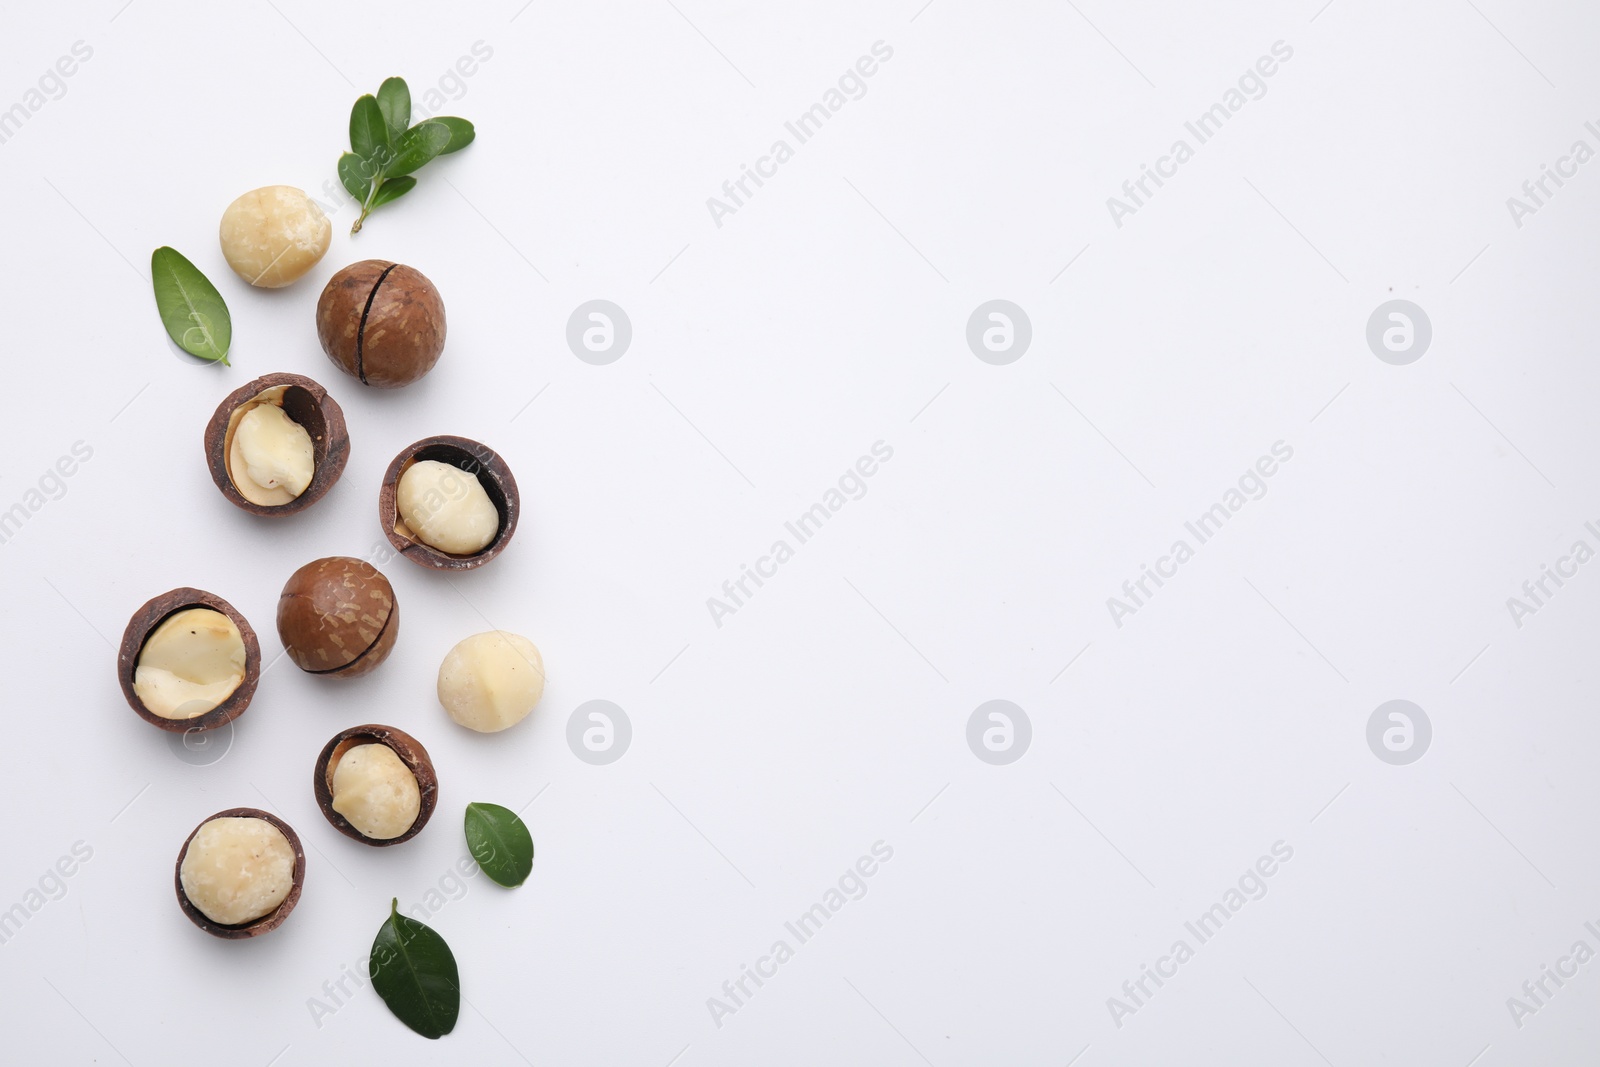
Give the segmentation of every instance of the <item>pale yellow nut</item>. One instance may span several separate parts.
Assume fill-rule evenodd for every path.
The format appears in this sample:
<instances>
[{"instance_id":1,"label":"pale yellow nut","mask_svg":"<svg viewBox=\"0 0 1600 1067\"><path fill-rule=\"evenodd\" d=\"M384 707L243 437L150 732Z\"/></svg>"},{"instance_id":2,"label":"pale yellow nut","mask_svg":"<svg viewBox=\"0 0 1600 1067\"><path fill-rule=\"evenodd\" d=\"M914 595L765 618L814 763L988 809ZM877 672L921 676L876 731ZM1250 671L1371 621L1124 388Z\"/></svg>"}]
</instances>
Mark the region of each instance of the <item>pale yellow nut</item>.
<instances>
[{"instance_id":1,"label":"pale yellow nut","mask_svg":"<svg viewBox=\"0 0 1600 1067\"><path fill-rule=\"evenodd\" d=\"M439 701L454 722L479 732L499 732L523 720L541 699L546 679L540 650L526 637L501 631L491 631L466 638L453 647L440 666L436 689Z\"/></svg>"},{"instance_id":2,"label":"pale yellow nut","mask_svg":"<svg viewBox=\"0 0 1600 1067\"><path fill-rule=\"evenodd\" d=\"M231 269L252 285L274 289L288 285L312 269L331 245L332 224L314 201L298 188L279 185L260 188L240 196L223 213L219 234L222 251Z\"/></svg>"},{"instance_id":3,"label":"pale yellow nut","mask_svg":"<svg viewBox=\"0 0 1600 1067\"><path fill-rule=\"evenodd\" d=\"M246 651L243 639L235 623L222 613L209 608L190 608L170 616L146 639L135 668L134 692L146 709L160 717L170 719L192 719L215 709L241 685L245 676Z\"/></svg>"},{"instance_id":4,"label":"pale yellow nut","mask_svg":"<svg viewBox=\"0 0 1600 1067\"><path fill-rule=\"evenodd\" d=\"M344 753L331 772L332 808L367 838L386 840L401 836L414 824L420 811L420 789L413 773L388 745L375 743L355 746Z\"/></svg>"},{"instance_id":5,"label":"pale yellow nut","mask_svg":"<svg viewBox=\"0 0 1600 1067\"><path fill-rule=\"evenodd\" d=\"M201 826L189 843L180 868L180 879L186 898L211 921L230 926L251 922L275 911L293 888L294 851L282 832L265 820L248 817L230 817L211 820Z\"/></svg>"},{"instance_id":6,"label":"pale yellow nut","mask_svg":"<svg viewBox=\"0 0 1600 1067\"><path fill-rule=\"evenodd\" d=\"M499 531L499 514L476 475L446 463L428 460L414 463L401 475L396 491L396 505L402 520L420 541L440 551L454 555L472 555L487 547Z\"/></svg>"},{"instance_id":7,"label":"pale yellow nut","mask_svg":"<svg viewBox=\"0 0 1600 1067\"><path fill-rule=\"evenodd\" d=\"M277 506L291 502L302 494L311 482L315 466L313 445L308 431L289 417L282 407L268 402L251 407L240 419L234 432L228 459L228 472L235 486L246 500L261 506Z\"/></svg>"}]
</instances>

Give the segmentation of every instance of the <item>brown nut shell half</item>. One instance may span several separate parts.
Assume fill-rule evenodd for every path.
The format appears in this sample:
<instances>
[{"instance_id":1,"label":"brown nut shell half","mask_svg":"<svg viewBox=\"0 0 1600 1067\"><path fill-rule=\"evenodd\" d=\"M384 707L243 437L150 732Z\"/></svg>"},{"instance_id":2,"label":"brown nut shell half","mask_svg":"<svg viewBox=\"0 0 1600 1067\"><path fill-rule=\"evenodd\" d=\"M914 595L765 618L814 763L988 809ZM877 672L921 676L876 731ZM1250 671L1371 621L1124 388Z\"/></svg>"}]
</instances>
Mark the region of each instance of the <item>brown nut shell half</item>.
<instances>
[{"instance_id":1,"label":"brown nut shell half","mask_svg":"<svg viewBox=\"0 0 1600 1067\"><path fill-rule=\"evenodd\" d=\"M296 832L283 820L267 812L252 808L234 808L213 814L198 824L185 841L178 855L175 867L174 882L179 905L185 915L201 929L215 937L232 940L252 938L274 930L284 922L297 904L303 888L306 862L303 846ZM199 910L186 896L182 883L181 870L190 844L200 829L208 823L221 818L256 818L271 824L285 836L295 856L291 889L286 897L273 912L245 924L229 926L216 923Z\"/></svg>"},{"instance_id":2,"label":"brown nut shell half","mask_svg":"<svg viewBox=\"0 0 1600 1067\"><path fill-rule=\"evenodd\" d=\"M409 385L426 375L438 361L445 345L447 329L443 300L431 281L414 267L383 260L364 260L347 266L331 277L319 299L316 310L317 337L333 364L368 386L389 389Z\"/></svg>"},{"instance_id":3,"label":"brown nut shell half","mask_svg":"<svg viewBox=\"0 0 1600 1067\"><path fill-rule=\"evenodd\" d=\"M396 456L384 474L379 496L379 520L387 538L399 553L418 565L439 570L468 570L482 565L497 556L507 545L516 529L520 512L520 494L514 477L502 457L483 444L462 437L435 436L413 443ZM420 541L399 515L397 500L399 479L413 463L430 460L448 463L474 475L485 490L499 517L499 527L493 540L479 552L465 556L451 555Z\"/></svg>"},{"instance_id":4,"label":"brown nut shell half","mask_svg":"<svg viewBox=\"0 0 1600 1067\"><path fill-rule=\"evenodd\" d=\"M243 713L252 700L262 670L257 635L244 617L228 602L206 591L183 586L149 600L135 612L127 625L119 648L117 669L121 688L128 703L142 719L164 730L180 733L209 730L227 724ZM214 709L194 718L170 719L154 714L142 703L134 689L134 676L141 652L151 633L168 617L188 608L209 608L227 616L239 630L246 651L245 676L239 687Z\"/></svg>"},{"instance_id":5,"label":"brown nut shell half","mask_svg":"<svg viewBox=\"0 0 1600 1067\"><path fill-rule=\"evenodd\" d=\"M399 628L398 602L388 578L369 563L352 557L324 557L300 567L286 582L278 603L276 621L280 639L293 663L308 673L349 678L365 675L381 664L394 648Z\"/></svg>"},{"instance_id":6,"label":"brown nut shell half","mask_svg":"<svg viewBox=\"0 0 1600 1067\"><path fill-rule=\"evenodd\" d=\"M370 846L383 847L408 841L420 832L429 820L437 804L438 789L436 773L426 749L412 736L394 727L378 724L365 724L340 731L321 750L314 768L313 789L318 806L333 827L346 836ZM332 770L347 751L357 746L374 743L386 745L395 753L416 778L420 793L419 813L411 826L403 835L389 839L368 838L332 808Z\"/></svg>"},{"instance_id":7,"label":"brown nut shell half","mask_svg":"<svg viewBox=\"0 0 1600 1067\"><path fill-rule=\"evenodd\" d=\"M258 516L283 516L298 513L321 499L341 476L349 457L349 440L345 417L339 404L313 379L290 373L271 373L255 379L229 394L219 405L207 425L204 440L208 468L217 487L231 503L243 510ZM248 409L260 402L280 405L289 418L307 430L312 442L314 470L310 484L297 498L280 505L262 505L248 500L238 489L229 470L229 459L237 424Z\"/></svg>"}]
</instances>

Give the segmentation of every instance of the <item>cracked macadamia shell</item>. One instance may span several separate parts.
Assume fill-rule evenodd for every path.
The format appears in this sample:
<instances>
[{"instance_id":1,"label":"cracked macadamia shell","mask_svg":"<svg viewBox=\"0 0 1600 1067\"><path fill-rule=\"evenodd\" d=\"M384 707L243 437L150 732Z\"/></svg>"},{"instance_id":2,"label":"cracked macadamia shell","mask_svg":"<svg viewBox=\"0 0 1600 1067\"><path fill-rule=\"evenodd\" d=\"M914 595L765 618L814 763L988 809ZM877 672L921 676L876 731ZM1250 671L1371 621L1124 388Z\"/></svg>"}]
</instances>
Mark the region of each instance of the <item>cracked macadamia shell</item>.
<instances>
[{"instance_id":1,"label":"cracked macadamia shell","mask_svg":"<svg viewBox=\"0 0 1600 1067\"><path fill-rule=\"evenodd\" d=\"M196 926L215 937L232 940L250 938L271 931L283 923L299 901L304 881L305 857L299 836L279 817L255 808L237 808L215 813L195 828L184 842L175 865L174 882L179 907Z\"/></svg>"},{"instance_id":2,"label":"cracked macadamia shell","mask_svg":"<svg viewBox=\"0 0 1600 1067\"><path fill-rule=\"evenodd\" d=\"M418 565L437 570L466 570L484 565L505 549L517 528L521 507L517 483L504 459L486 445L461 437L441 435L414 442L395 457L384 474L379 493L379 519L386 536L397 551ZM452 552L477 545L487 531L490 537L471 552Z\"/></svg>"},{"instance_id":3,"label":"cracked macadamia shell","mask_svg":"<svg viewBox=\"0 0 1600 1067\"><path fill-rule=\"evenodd\" d=\"M239 197L224 211L219 232L222 251L231 269L251 285L268 288L284 287L300 278L319 262L331 243L332 225L319 206L299 188L277 185L254 190Z\"/></svg>"},{"instance_id":4,"label":"cracked macadamia shell","mask_svg":"<svg viewBox=\"0 0 1600 1067\"><path fill-rule=\"evenodd\" d=\"M130 707L144 720L166 731L188 733L213 729L234 720L249 706L259 680L261 666L259 644L252 626L230 603L206 591L185 586L152 598L132 614L118 647L117 668L120 687Z\"/></svg>"},{"instance_id":5,"label":"cracked macadamia shell","mask_svg":"<svg viewBox=\"0 0 1600 1067\"><path fill-rule=\"evenodd\" d=\"M308 673L356 677L374 670L392 651L398 632L398 604L388 579L371 564L349 557L327 557L304 565L289 578L279 599L277 615L278 634L293 662Z\"/></svg>"},{"instance_id":6,"label":"cracked macadamia shell","mask_svg":"<svg viewBox=\"0 0 1600 1067\"><path fill-rule=\"evenodd\" d=\"M437 777L429 753L414 737L389 725L367 724L340 731L323 747L314 765L313 792L320 809L331 825L345 836L369 846L382 847L402 843L417 835L430 819L439 798Z\"/></svg>"},{"instance_id":7,"label":"cracked macadamia shell","mask_svg":"<svg viewBox=\"0 0 1600 1067\"><path fill-rule=\"evenodd\" d=\"M320 384L305 376L272 372L233 391L218 406L207 425L204 440L208 468L217 487L232 504L257 516L274 517L298 513L321 499L341 476L349 457L350 442L342 409Z\"/></svg>"},{"instance_id":8,"label":"cracked macadamia shell","mask_svg":"<svg viewBox=\"0 0 1600 1067\"><path fill-rule=\"evenodd\" d=\"M364 384L378 388L397 388L417 381L431 370L442 354L446 337L445 308L437 289L422 273L409 266L381 260L365 260L344 268L330 279L317 303L316 324L319 341L332 363Z\"/></svg>"},{"instance_id":9,"label":"cracked macadamia shell","mask_svg":"<svg viewBox=\"0 0 1600 1067\"><path fill-rule=\"evenodd\" d=\"M450 650L439 669L436 692L441 705L456 723L479 732L496 732L507 729L527 717L541 698L546 681L540 650L526 637L501 631L492 631L465 638Z\"/></svg>"}]
</instances>

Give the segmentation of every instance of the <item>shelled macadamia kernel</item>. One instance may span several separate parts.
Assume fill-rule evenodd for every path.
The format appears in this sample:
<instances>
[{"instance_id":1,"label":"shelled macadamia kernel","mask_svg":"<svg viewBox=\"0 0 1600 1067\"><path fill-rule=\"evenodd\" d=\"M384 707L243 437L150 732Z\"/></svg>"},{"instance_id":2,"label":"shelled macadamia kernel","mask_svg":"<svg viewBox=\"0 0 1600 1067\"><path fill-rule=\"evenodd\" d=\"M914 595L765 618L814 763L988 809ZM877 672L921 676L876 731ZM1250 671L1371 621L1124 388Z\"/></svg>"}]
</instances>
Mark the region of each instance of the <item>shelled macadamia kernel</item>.
<instances>
[{"instance_id":1,"label":"shelled macadamia kernel","mask_svg":"<svg viewBox=\"0 0 1600 1067\"><path fill-rule=\"evenodd\" d=\"M353 746L335 761L331 768L332 808L365 836L386 841L401 836L414 824L420 810L420 790L415 776L388 746L380 743Z\"/></svg>"},{"instance_id":2,"label":"shelled macadamia kernel","mask_svg":"<svg viewBox=\"0 0 1600 1067\"><path fill-rule=\"evenodd\" d=\"M435 460L421 460L408 467L399 479L396 502L402 522L425 544L452 555L467 556L477 553L493 541L499 529L499 513L475 475L451 464Z\"/></svg>"},{"instance_id":3,"label":"shelled macadamia kernel","mask_svg":"<svg viewBox=\"0 0 1600 1067\"><path fill-rule=\"evenodd\" d=\"M331 244L332 225L317 203L298 188L276 184L250 191L233 201L225 211L219 229L220 246L230 267L250 285L268 288L283 287L300 278L319 262Z\"/></svg>"},{"instance_id":4,"label":"shelled macadamia kernel","mask_svg":"<svg viewBox=\"0 0 1600 1067\"><path fill-rule=\"evenodd\" d=\"M545 683L544 665L538 648L526 637L501 631L491 631L466 638L450 649L439 669L436 690L441 705L456 723L479 732L496 732L507 729L528 716L542 696Z\"/></svg>"},{"instance_id":5,"label":"shelled macadamia kernel","mask_svg":"<svg viewBox=\"0 0 1600 1067\"><path fill-rule=\"evenodd\" d=\"M187 900L209 920L225 926L240 926L275 912L294 889L295 851L283 833L264 819L244 817L215 818L203 824L190 839L180 865L180 885Z\"/></svg>"},{"instance_id":6,"label":"shelled macadamia kernel","mask_svg":"<svg viewBox=\"0 0 1600 1067\"><path fill-rule=\"evenodd\" d=\"M246 677L246 647L239 629L227 615L207 607L193 607L170 616L149 635L139 653L133 681L134 694L149 712L167 720L193 719L214 710L238 689Z\"/></svg>"}]
</instances>

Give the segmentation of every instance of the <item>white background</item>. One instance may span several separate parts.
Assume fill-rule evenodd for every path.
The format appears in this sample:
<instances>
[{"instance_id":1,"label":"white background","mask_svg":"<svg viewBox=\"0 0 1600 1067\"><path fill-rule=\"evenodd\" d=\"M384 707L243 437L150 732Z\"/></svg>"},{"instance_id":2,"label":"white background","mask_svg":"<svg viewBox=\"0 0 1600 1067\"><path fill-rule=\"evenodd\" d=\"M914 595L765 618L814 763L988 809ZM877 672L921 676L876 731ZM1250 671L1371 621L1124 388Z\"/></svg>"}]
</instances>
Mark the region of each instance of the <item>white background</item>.
<instances>
[{"instance_id":1,"label":"white background","mask_svg":"<svg viewBox=\"0 0 1600 1067\"><path fill-rule=\"evenodd\" d=\"M895 3L333 4L102 2L13 6L0 39L2 109L81 40L94 55L0 150L6 509L79 440L94 457L0 549L5 909L80 840L94 855L0 950L0 1027L16 1062L269 1064L404 1061L567 1064L1578 1064L1595 1059L1600 963L1590 963L1519 1029L1505 1003L1600 920L1593 650L1600 568L1591 564L1518 629L1505 603L1600 518L1593 348L1600 164L1591 164L1518 229L1505 202L1600 118L1594 12L1551 1L1184 3L900 1ZM514 543L489 567L453 578L390 562L404 621L393 657L371 677L342 684L273 665L219 762L187 763L121 699L111 645L142 601L180 584L216 591L252 620L270 663L280 584L310 558L374 551L380 472L407 442L444 432L496 447L516 471L526 512ZM333 249L297 286L254 292L227 271L214 236L223 207L246 189L284 182L324 195L356 96L400 73L420 96L443 79L480 138L349 238L354 206L338 192ZM368 988L320 1020L309 1003L345 964L358 971L392 896L414 905L465 855L459 814L471 799L524 806L535 874L514 892L474 879L429 920L455 949L469 1006L439 1047L406 1031ZM227 504L205 473L200 434L217 401L248 378L279 369L316 376L345 407L353 458L331 495L296 519L260 522ZM204 937L173 902L172 862L198 820L236 804L278 811L306 840L304 898L284 928L250 943ZM416 265L443 291L451 331L443 361L420 385L378 395L332 368L314 339L314 300L338 267L372 256ZM312 800L311 761L334 731L373 720L414 732L435 756L443 802L425 834L396 849L368 849L333 832ZM551 681L533 718L502 736L467 735L436 706L432 679L450 645L492 625L526 634L543 649ZM147 281L149 251L167 243L188 254L224 291L235 321L232 369L186 363L162 334ZM1295 456L1138 614L1115 626L1106 601L1280 439ZM705 604L880 439L895 453L854 500L719 629ZM1294 57L1142 210L1115 227L1105 204L1280 39ZM894 58L744 206L717 227L705 203L881 39ZM879 840L894 858L737 1013L716 1025L707 1004ZM1107 1004L1280 839L1294 859L1120 1028ZM967 717L988 699L1014 700L1032 720L1032 747L1009 767L983 764L965 743ZM1409 367L1380 363L1363 338L1373 309L1403 296L1432 318L1433 346ZM626 308L635 340L617 363L591 367L566 348L567 316L594 297ZM589 767L566 747L567 717L592 698L626 708L635 738L620 762ZM1366 747L1367 717L1393 697L1425 708L1435 737L1420 762L1390 767ZM1009 367L980 363L964 341L967 316L994 297L1027 310L1033 345ZM444 76L481 40L493 56L460 84Z\"/></svg>"}]
</instances>

